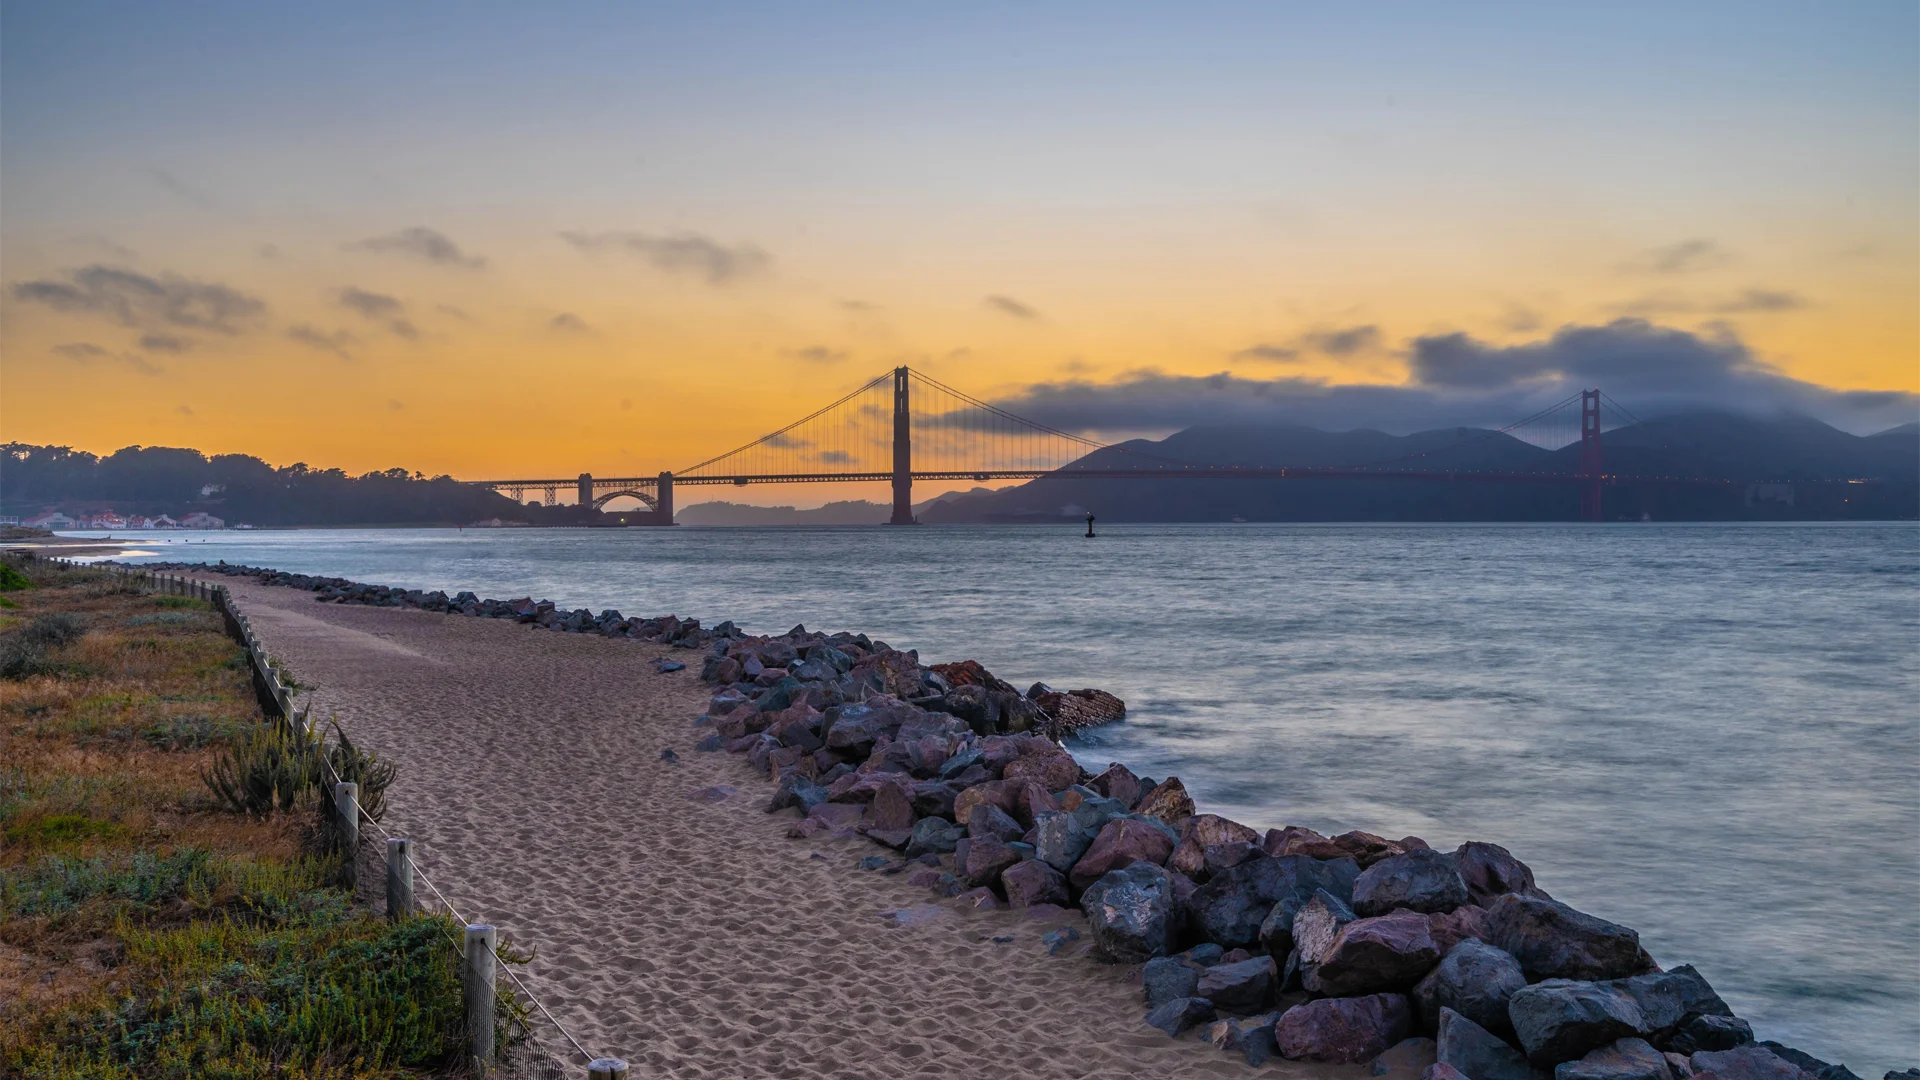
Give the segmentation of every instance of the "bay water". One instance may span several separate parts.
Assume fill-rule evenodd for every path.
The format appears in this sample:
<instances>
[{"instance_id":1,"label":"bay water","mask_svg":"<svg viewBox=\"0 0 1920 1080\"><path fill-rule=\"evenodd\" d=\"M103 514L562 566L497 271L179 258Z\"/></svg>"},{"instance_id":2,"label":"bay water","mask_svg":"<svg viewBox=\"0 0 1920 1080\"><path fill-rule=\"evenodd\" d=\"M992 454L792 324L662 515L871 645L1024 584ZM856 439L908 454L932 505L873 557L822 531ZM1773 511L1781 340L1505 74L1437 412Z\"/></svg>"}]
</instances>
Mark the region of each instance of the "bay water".
<instances>
[{"instance_id":1,"label":"bay water","mask_svg":"<svg viewBox=\"0 0 1920 1080\"><path fill-rule=\"evenodd\" d=\"M159 534L136 541L131 559L220 560L411 587L554 599L563 606L734 620L755 633L808 628L863 631L933 662L975 658L1010 683L1105 688L1128 702L1128 719L1080 738L1071 749L1090 769L1121 760L1143 775L1180 775L1202 808L1251 824L1421 836L1438 848L1484 839L1509 847L1558 900L1635 928L1663 966L1693 962L1759 1034L1849 1066L1864 1078L1920 1064L1920 528L1892 523L1753 525L1103 525L1097 540L1065 527L312 530Z\"/></svg>"}]
</instances>

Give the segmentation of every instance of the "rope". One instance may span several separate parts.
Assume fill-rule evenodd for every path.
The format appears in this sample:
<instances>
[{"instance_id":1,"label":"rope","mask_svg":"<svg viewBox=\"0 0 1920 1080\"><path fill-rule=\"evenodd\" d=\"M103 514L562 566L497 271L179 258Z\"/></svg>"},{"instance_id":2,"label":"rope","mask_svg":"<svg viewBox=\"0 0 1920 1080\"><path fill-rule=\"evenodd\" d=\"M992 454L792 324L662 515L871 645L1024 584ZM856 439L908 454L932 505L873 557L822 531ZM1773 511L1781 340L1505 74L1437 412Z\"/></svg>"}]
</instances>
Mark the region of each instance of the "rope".
<instances>
[{"instance_id":1,"label":"rope","mask_svg":"<svg viewBox=\"0 0 1920 1080\"><path fill-rule=\"evenodd\" d=\"M893 377L892 371L882 375L826 406L776 431L734 449L715 456L674 474L678 477L686 476L706 466L771 441L859 396Z\"/></svg>"}]
</instances>

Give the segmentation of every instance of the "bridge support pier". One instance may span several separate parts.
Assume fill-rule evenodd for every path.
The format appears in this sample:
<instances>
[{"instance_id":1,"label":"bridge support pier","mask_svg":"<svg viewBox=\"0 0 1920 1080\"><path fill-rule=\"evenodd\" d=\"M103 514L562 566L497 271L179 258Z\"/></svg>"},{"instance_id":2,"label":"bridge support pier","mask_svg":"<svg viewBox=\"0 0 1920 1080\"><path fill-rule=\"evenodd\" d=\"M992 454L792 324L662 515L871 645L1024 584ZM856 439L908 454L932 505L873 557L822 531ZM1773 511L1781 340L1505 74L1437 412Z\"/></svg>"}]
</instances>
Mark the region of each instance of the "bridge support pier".
<instances>
[{"instance_id":1,"label":"bridge support pier","mask_svg":"<svg viewBox=\"0 0 1920 1080\"><path fill-rule=\"evenodd\" d=\"M893 504L890 525L909 525L916 524L912 514L912 477L909 369L905 366L894 369L894 430L892 482Z\"/></svg>"},{"instance_id":2,"label":"bridge support pier","mask_svg":"<svg viewBox=\"0 0 1920 1080\"><path fill-rule=\"evenodd\" d=\"M656 497L657 501L654 516L656 525L669 526L674 524L673 473L663 471L658 475Z\"/></svg>"},{"instance_id":3,"label":"bridge support pier","mask_svg":"<svg viewBox=\"0 0 1920 1080\"><path fill-rule=\"evenodd\" d=\"M1601 393L1599 389L1581 391L1581 403L1580 508L1582 521L1596 523L1603 521L1602 494L1604 468L1600 442L1601 426Z\"/></svg>"}]
</instances>

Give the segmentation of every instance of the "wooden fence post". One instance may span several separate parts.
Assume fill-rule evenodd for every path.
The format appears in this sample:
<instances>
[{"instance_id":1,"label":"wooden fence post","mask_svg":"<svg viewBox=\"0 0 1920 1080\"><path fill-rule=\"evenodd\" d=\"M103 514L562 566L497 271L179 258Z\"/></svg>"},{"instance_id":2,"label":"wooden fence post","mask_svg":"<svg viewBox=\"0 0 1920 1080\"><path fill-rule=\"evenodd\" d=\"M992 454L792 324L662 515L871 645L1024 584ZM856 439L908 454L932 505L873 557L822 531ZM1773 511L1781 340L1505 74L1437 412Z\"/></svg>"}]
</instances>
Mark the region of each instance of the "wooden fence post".
<instances>
[{"instance_id":1,"label":"wooden fence post","mask_svg":"<svg viewBox=\"0 0 1920 1080\"><path fill-rule=\"evenodd\" d=\"M629 1063L617 1058L598 1058L588 1064L588 1080L629 1080Z\"/></svg>"},{"instance_id":2,"label":"wooden fence post","mask_svg":"<svg viewBox=\"0 0 1920 1080\"><path fill-rule=\"evenodd\" d=\"M410 840L405 838L389 838L386 843L387 855L386 899L388 919L397 921L412 913L414 908L413 893L413 872Z\"/></svg>"},{"instance_id":3,"label":"wooden fence post","mask_svg":"<svg viewBox=\"0 0 1920 1080\"><path fill-rule=\"evenodd\" d=\"M470 1057L479 1076L484 1077L492 1074L495 1043L495 927L484 924L470 924L465 931L464 986Z\"/></svg>"},{"instance_id":4,"label":"wooden fence post","mask_svg":"<svg viewBox=\"0 0 1920 1080\"><path fill-rule=\"evenodd\" d=\"M345 860L345 875L347 887L351 890L357 886L358 820L357 797L357 782L342 782L334 785L335 805L338 815L342 850Z\"/></svg>"}]
</instances>

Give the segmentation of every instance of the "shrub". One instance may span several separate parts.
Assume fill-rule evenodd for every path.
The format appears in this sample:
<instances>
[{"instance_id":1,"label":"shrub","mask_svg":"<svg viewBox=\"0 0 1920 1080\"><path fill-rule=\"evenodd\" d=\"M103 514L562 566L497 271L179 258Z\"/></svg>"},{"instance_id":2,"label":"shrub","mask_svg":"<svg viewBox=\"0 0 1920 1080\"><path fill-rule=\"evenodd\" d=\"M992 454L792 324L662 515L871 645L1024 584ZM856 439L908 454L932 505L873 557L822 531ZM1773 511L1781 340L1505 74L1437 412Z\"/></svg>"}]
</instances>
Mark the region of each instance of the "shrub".
<instances>
[{"instance_id":1,"label":"shrub","mask_svg":"<svg viewBox=\"0 0 1920 1080\"><path fill-rule=\"evenodd\" d=\"M17 633L28 641L49 648L63 647L79 639L85 633L85 622L75 614L63 612L40 615Z\"/></svg>"},{"instance_id":2,"label":"shrub","mask_svg":"<svg viewBox=\"0 0 1920 1080\"><path fill-rule=\"evenodd\" d=\"M336 722L332 726L337 740L328 752L328 759L340 781L358 784L358 801L368 817L376 821L384 819L384 793L397 774L397 765L380 759L374 752L359 750Z\"/></svg>"},{"instance_id":3,"label":"shrub","mask_svg":"<svg viewBox=\"0 0 1920 1080\"><path fill-rule=\"evenodd\" d=\"M258 816L291 810L301 797L318 786L322 776L320 744L313 736L299 734L279 725L264 725L244 731L201 777L224 810Z\"/></svg>"},{"instance_id":4,"label":"shrub","mask_svg":"<svg viewBox=\"0 0 1920 1080\"><path fill-rule=\"evenodd\" d=\"M20 590L34 588L33 582L15 566L10 563L0 562L0 592Z\"/></svg>"}]
</instances>

